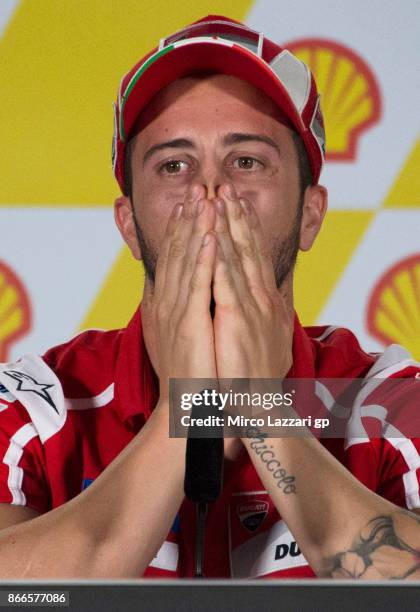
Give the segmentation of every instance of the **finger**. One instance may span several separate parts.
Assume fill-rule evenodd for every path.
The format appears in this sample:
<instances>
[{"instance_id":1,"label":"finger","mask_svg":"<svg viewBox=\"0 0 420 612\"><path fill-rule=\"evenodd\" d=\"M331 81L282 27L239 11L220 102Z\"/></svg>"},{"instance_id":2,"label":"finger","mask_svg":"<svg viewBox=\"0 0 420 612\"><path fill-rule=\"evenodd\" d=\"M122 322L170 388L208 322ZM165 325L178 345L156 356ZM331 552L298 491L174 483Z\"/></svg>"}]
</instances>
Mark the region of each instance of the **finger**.
<instances>
[{"instance_id":1,"label":"finger","mask_svg":"<svg viewBox=\"0 0 420 612\"><path fill-rule=\"evenodd\" d=\"M194 217L192 211L197 208L199 200L203 192L202 186L194 186L189 190L183 203L175 208L173 215L175 219L170 219L162 246L159 253L156 275L156 287L155 292L157 300L165 299L168 304L172 304L175 300L176 294L174 290L174 285L179 279L182 273L184 259L186 250L192 230Z\"/></svg>"},{"instance_id":2,"label":"finger","mask_svg":"<svg viewBox=\"0 0 420 612\"><path fill-rule=\"evenodd\" d=\"M230 204L226 205L227 197L224 198L227 223L227 227L221 228L220 242L222 246L228 265L232 270L232 274L235 280L238 290L242 297L246 294L250 292L257 295L266 290L264 285L259 262L257 255L257 248L252 235L251 230L246 219L246 211L238 198L235 203L232 198ZM241 217L238 216L236 204L241 208ZM228 218L229 210L233 211L233 217ZM217 203L217 210L220 211L222 206ZM226 193L225 186L221 193Z\"/></svg>"},{"instance_id":3,"label":"finger","mask_svg":"<svg viewBox=\"0 0 420 612\"><path fill-rule=\"evenodd\" d=\"M234 248L242 263L243 269L250 289L255 289L259 290L263 288L263 280L260 263L258 256L257 247L254 236L248 221L249 209L248 202L237 197L232 185L226 184L219 190L225 202L228 220L228 225Z\"/></svg>"},{"instance_id":4,"label":"finger","mask_svg":"<svg viewBox=\"0 0 420 612\"><path fill-rule=\"evenodd\" d=\"M241 294L248 293L248 287L241 260L235 249L229 228L225 201L217 197L215 201L216 214L215 227L215 232L217 237L218 245L216 265L226 267L230 277L233 281L238 293Z\"/></svg>"},{"instance_id":5,"label":"finger","mask_svg":"<svg viewBox=\"0 0 420 612\"><path fill-rule=\"evenodd\" d=\"M205 312L210 316L211 287L215 261L217 244L215 236L212 232L208 232L202 238L199 251L197 255L194 270L189 282L188 303L187 301L189 316L192 318L199 314L201 318Z\"/></svg>"},{"instance_id":6,"label":"finger","mask_svg":"<svg viewBox=\"0 0 420 612\"><path fill-rule=\"evenodd\" d=\"M158 296L162 293L166 277L166 270L168 262L170 246L173 234L182 214L183 208L183 203L177 203L174 208L169 218L163 240L160 248L155 272L154 295Z\"/></svg>"},{"instance_id":7,"label":"finger","mask_svg":"<svg viewBox=\"0 0 420 612\"><path fill-rule=\"evenodd\" d=\"M200 251L205 234L212 230L214 226L214 220L215 216L214 203L207 199L203 199L198 202L195 212L191 234L190 234L185 257L182 274L179 280L178 291L180 301L185 300L187 296L189 284L195 268L197 257Z\"/></svg>"},{"instance_id":8,"label":"finger","mask_svg":"<svg viewBox=\"0 0 420 612\"><path fill-rule=\"evenodd\" d=\"M196 211L197 203L202 199L206 199L206 190L204 186L197 183L193 183L190 187L187 192L184 202L183 217L187 219L193 219L196 215Z\"/></svg>"},{"instance_id":9,"label":"finger","mask_svg":"<svg viewBox=\"0 0 420 612\"><path fill-rule=\"evenodd\" d=\"M242 302L239 296L238 286L237 288L238 279L235 279L232 268L228 263L220 243L220 235L217 235L217 246L213 279L213 295L217 307L242 308ZM246 290L244 290L242 294L246 294Z\"/></svg>"},{"instance_id":10,"label":"finger","mask_svg":"<svg viewBox=\"0 0 420 612\"><path fill-rule=\"evenodd\" d=\"M239 261L239 257L235 250L229 228L228 220L226 212L226 205L223 199L216 197L215 202L216 218L214 227L218 243L222 249L225 258L228 259L235 258Z\"/></svg>"},{"instance_id":11,"label":"finger","mask_svg":"<svg viewBox=\"0 0 420 612\"><path fill-rule=\"evenodd\" d=\"M234 248L228 225L226 214L226 207L224 201L220 199L215 200L216 212L215 233L217 237L217 246L214 276L213 292L216 306L242 309L244 305L250 301L253 301L249 291L241 261Z\"/></svg>"},{"instance_id":12,"label":"finger","mask_svg":"<svg viewBox=\"0 0 420 612\"><path fill-rule=\"evenodd\" d=\"M247 218L247 210L245 209L232 184L227 183L221 186L218 192L218 196L224 200L226 205L226 214L230 233L235 247L239 255L248 255L255 247L251 230Z\"/></svg>"},{"instance_id":13,"label":"finger","mask_svg":"<svg viewBox=\"0 0 420 612\"><path fill-rule=\"evenodd\" d=\"M277 288L274 271L274 265L272 253L268 240L264 235L262 226L255 208L250 201L244 198L240 198L243 209L246 210L246 215L249 227L253 235L254 242L256 246L256 250L259 261L262 278L265 286L270 293L277 292Z\"/></svg>"}]
</instances>

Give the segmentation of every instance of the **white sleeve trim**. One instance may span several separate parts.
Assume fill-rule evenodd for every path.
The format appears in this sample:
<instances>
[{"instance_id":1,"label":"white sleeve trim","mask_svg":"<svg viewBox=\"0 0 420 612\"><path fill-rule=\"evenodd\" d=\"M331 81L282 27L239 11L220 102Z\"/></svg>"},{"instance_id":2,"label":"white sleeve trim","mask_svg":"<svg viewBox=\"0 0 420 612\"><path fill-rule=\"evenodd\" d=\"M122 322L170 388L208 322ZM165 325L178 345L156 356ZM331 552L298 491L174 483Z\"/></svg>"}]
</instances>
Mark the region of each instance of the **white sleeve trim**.
<instances>
[{"instance_id":1,"label":"white sleeve trim","mask_svg":"<svg viewBox=\"0 0 420 612\"><path fill-rule=\"evenodd\" d=\"M38 435L36 430L32 423L28 423L23 426L11 437L9 446L3 458L3 463L9 466L8 487L12 497L12 504L26 506L26 498L22 489L22 485L24 473L22 468L18 465L23 453L25 447L32 439Z\"/></svg>"},{"instance_id":2,"label":"white sleeve trim","mask_svg":"<svg viewBox=\"0 0 420 612\"><path fill-rule=\"evenodd\" d=\"M110 403L114 398L114 382L102 391L102 392L95 396L82 398L66 398L66 405L68 410L85 410L95 408L100 408Z\"/></svg>"},{"instance_id":3,"label":"white sleeve trim","mask_svg":"<svg viewBox=\"0 0 420 612\"><path fill-rule=\"evenodd\" d=\"M152 567L172 571L176 571L178 563L179 553L179 545L175 543L167 541L164 541L156 556L152 560L150 563L150 567Z\"/></svg>"},{"instance_id":4,"label":"white sleeve trim","mask_svg":"<svg viewBox=\"0 0 420 612\"><path fill-rule=\"evenodd\" d=\"M320 341L322 341L325 339L335 331L336 330L341 328L338 326L328 326L321 335L320 335L313 339Z\"/></svg>"},{"instance_id":5,"label":"white sleeve trim","mask_svg":"<svg viewBox=\"0 0 420 612\"><path fill-rule=\"evenodd\" d=\"M415 446L411 440L406 438L387 438L388 442L398 451L401 453L409 469L408 471L403 474L403 481L407 508L410 509L420 508L420 503L419 484L417 476L417 470L420 469L420 456Z\"/></svg>"}]
</instances>

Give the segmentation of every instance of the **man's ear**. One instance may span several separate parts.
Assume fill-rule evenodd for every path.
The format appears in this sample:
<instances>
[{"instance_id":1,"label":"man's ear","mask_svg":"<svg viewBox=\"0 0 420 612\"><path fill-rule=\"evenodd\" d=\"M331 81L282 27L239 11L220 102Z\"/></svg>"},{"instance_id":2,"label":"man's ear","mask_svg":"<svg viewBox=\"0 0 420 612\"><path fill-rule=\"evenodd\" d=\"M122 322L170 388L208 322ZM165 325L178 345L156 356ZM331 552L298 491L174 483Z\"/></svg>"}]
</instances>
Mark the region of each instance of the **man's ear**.
<instances>
[{"instance_id":1,"label":"man's ear","mask_svg":"<svg viewBox=\"0 0 420 612\"><path fill-rule=\"evenodd\" d=\"M299 247L302 251L307 251L311 248L320 229L327 209L328 201L328 196L326 188L320 185L313 185L306 188L304 199L301 224L300 240Z\"/></svg>"},{"instance_id":2,"label":"man's ear","mask_svg":"<svg viewBox=\"0 0 420 612\"><path fill-rule=\"evenodd\" d=\"M134 213L130 198L126 196L120 196L115 200L114 207L114 216L116 224L124 241L126 242L134 258L138 260L142 259L140 248L138 242L134 218L133 217Z\"/></svg>"}]
</instances>

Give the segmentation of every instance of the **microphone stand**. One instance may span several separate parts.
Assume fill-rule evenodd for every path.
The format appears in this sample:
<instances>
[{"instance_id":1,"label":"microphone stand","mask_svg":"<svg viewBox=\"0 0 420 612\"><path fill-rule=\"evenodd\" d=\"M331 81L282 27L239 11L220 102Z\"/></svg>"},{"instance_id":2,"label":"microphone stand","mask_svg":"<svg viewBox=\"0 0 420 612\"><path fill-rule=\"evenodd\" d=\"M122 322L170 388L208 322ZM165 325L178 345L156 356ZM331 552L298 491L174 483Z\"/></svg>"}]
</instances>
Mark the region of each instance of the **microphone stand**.
<instances>
[{"instance_id":1,"label":"microphone stand","mask_svg":"<svg viewBox=\"0 0 420 612\"><path fill-rule=\"evenodd\" d=\"M208 504L216 501L220 493L222 486L223 463L224 457L223 432L222 426L216 426L212 428L216 437L210 438L203 438L195 437L201 428L190 425L188 435L186 451L186 464L184 484L184 491L187 498L196 504L196 529L195 552L195 572L194 577L204 577L203 565L204 561L205 530L208 508ZM211 405L205 415L213 414L217 407ZM192 418L196 418L198 406L194 406L192 412ZM202 406L199 415L203 417Z\"/></svg>"},{"instance_id":2,"label":"microphone stand","mask_svg":"<svg viewBox=\"0 0 420 612\"><path fill-rule=\"evenodd\" d=\"M195 553L195 565L194 578L200 578L204 577L203 571L204 559L205 537L205 528L208 506L206 502L198 502L196 505L196 530Z\"/></svg>"}]
</instances>

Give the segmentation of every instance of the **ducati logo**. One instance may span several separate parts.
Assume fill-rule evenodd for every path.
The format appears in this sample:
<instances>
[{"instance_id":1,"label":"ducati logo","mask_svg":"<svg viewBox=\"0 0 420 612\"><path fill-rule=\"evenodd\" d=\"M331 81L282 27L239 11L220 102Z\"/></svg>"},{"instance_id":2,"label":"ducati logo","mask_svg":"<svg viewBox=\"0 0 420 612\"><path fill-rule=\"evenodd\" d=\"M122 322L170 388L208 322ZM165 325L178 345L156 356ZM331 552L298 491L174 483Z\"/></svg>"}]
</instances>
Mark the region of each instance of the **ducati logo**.
<instances>
[{"instance_id":1,"label":"ducati logo","mask_svg":"<svg viewBox=\"0 0 420 612\"><path fill-rule=\"evenodd\" d=\"M265 519L268 513L269 504L265 501L257 500L253 500L240 504L237 508L237 514L241 523L249 532L253 533L258 529Z\"/></svg>"}]
</instances>

